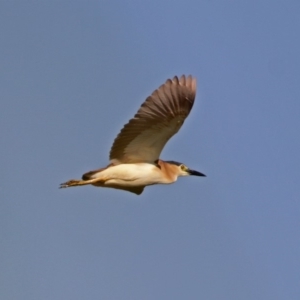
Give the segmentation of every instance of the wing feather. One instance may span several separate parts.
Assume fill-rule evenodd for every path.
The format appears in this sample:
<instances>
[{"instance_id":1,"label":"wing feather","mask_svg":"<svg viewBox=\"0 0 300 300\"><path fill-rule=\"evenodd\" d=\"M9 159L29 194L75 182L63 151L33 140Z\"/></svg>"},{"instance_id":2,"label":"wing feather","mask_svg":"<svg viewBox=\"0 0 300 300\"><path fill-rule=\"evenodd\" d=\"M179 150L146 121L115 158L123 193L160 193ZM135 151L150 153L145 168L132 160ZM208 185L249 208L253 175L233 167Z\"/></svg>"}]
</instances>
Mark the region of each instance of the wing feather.
<instances>
[{"instance_id":1,"label":"wing feather","mask_svg":"<svg viewBox=\"0 0 300 300\"><path fill-rule=\"evenodd\" d=\"M178 132L184 121L192 109L196 93L196 79L191 76L182 75L179 79L176 75L172 80L169 79L149 96L132 119L125 125L115 140L110 152L110 161L115 164L122 163L126 163L147 162L152 163L158 159L163 148L169 139Z\"/></svg>"}]
</instances>

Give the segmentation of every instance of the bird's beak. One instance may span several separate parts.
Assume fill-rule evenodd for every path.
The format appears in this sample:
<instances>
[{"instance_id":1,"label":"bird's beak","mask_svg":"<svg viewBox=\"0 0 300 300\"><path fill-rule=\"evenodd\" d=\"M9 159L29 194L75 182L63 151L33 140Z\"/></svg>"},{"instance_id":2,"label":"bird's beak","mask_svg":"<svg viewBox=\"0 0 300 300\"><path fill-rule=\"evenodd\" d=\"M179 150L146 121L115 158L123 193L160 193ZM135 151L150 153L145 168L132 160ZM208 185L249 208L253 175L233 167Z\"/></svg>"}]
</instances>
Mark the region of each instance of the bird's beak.
<instances>
[{"instance_id":1,"label":"bird's beak","mask_svg":"<svg viewBox=\"0 0 300 300\"><path fill-rule=\"evenodd\" d=\"M189 169L188 172L190 175L201 176L206 177L206 175L200 172L193 170Z\"/></svg>"}]
</instances>

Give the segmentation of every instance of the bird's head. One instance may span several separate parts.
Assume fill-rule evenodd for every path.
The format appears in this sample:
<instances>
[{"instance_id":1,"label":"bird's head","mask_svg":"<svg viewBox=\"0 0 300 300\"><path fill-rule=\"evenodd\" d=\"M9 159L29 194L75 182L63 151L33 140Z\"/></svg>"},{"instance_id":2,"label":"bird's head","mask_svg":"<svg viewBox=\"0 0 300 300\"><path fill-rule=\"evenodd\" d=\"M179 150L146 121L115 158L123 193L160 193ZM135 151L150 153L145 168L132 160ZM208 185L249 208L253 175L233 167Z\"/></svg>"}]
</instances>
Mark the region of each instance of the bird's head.
<instances>
[{"instance_id":1,"label":"bird's head","mask_svg":"<svg viewBox=\"0 0 300 300\"><path fill-rule=\"evenodd\" d=\"M206 177L206 175L200 172L193 170L189 168L185 165L182 163L174 161L166 161L166 163L170 164L177 167L176 168L177 176L188 176L192 175L197 176L201 176Z\"/></svg>"}]
</instances>

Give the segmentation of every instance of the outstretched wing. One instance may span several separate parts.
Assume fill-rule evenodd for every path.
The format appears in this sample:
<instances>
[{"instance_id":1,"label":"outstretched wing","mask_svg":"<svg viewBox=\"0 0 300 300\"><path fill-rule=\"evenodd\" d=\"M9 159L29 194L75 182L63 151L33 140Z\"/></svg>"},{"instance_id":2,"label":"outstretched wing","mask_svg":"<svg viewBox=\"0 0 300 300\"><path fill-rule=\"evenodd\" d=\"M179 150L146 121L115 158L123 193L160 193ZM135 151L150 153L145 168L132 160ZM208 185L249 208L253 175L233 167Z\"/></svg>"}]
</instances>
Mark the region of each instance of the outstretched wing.
<instances>
[{"instance_id":1,"label":"outstretched wing","mask_svg":"<svg viewBox=\"0 0 300 300\"><path fill-rule=\"evenodd\" d=\"M172 80L169 79L149 96L132 119L125 125L115 140L110 152L110 159L113 164L124 163L128 163L147 162L152 163L158 159L163 148L167 142L181 127L185 119L191 111L194 102L196 91L196 79L191 76L187 77L183 75L179 79L176 75Z\"/></svg>"}]
</instances>

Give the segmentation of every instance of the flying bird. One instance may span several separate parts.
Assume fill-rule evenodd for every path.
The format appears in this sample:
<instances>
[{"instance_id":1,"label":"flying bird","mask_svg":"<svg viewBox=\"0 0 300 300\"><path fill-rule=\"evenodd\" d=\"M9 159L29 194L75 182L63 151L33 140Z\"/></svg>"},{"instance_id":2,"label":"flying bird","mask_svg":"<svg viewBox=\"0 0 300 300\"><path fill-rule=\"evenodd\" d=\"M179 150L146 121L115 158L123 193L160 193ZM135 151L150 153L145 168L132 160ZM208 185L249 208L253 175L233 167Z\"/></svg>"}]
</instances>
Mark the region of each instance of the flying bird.
<instances>
[{"instance_id":1,"label":"flying bird","mask_svg":"<svg viewBox=\"0 0 300 300\"><path fill-rule=\"evenodd\" d=\"M185 164L174 161L164 161L159 158L162 151L165 145L172 136L178 132L192 108L194 103L196 92L196 79L191 76L182 75L179 79L176 75L173 79L169 79L149 96L132 119L124 126L114 141L109 155L110 163L107 167L85 173L82 177L82 180L70 180L60 185L60 188L64 188L91 184L98 187L106 187L124 190L140 195L146 186L157 184L169 184L175 182L179 176L186 176L190 175L205 176L204 174L194 170L189 169Z\"/></svg>"}]
</instances>

